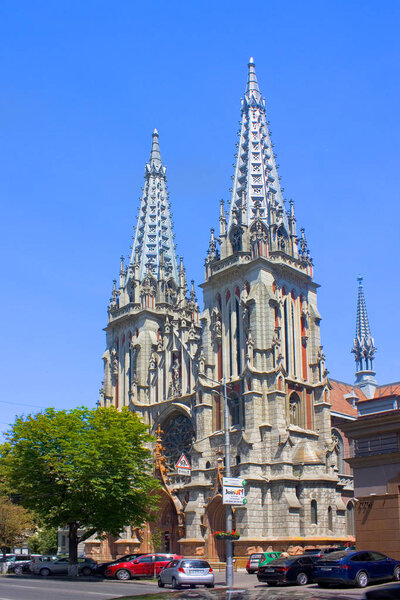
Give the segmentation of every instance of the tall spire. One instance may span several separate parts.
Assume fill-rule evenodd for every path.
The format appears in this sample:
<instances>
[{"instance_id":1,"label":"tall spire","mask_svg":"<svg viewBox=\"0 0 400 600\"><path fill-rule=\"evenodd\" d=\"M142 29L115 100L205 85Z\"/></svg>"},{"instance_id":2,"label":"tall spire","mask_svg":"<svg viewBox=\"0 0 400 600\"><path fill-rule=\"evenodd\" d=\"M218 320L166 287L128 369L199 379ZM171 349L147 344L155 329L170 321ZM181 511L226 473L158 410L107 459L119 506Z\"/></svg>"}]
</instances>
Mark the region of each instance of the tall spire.
<instances>
[{"instance_id":1,"label":"tall spire","mask_svg":"<svg viewBox=\"0 0 400 600\"><path fill-rule=\"evenodd\" d=\"M355 359L357 368L355 386L362 388L367 397L373 397L377 384L374 378L375 374L373 367L373 361L376 350L373 339L371 335L363 287L363 277L358 277L357 280L359 284L358 291L356 325L356 331L352 351L355 355Z\"/></svg>"},{"instance_id":2,"label":"tall spire","mask_svg":"<svg viewBox=\"0 0 400 600\"><path fill-rule=\"evenodd\" d=\"M145 167L145 180L137 224L131 254L130 265L135 266L138 279L142 281L147 273L151 273L158 280L161 262L167 279L172 278L178 287L179 282L171 215L167 189L166 168L162 163L157 130L155 129L152 136L152 147L149 161Z\"/></svg>"},{"instance_id":3,"label":"tall spire","mask_svg":"<svg viewBox=\"0 0 400 600\"><path fill-rule=\"evenodd\" d=\"M258 215L267 227L273 223L283 224L287 236L289 236L289 227L272 144L266 116L265 102L260 92L256 74L254 61L251 57L248 66L248 75L246 91L241 104L242 117L235 170L228 226L228 232L235 220L235 211L241 210L243 225L250 226L255 219L256 207L259 207Z\"/></svg>"}]
</instances>

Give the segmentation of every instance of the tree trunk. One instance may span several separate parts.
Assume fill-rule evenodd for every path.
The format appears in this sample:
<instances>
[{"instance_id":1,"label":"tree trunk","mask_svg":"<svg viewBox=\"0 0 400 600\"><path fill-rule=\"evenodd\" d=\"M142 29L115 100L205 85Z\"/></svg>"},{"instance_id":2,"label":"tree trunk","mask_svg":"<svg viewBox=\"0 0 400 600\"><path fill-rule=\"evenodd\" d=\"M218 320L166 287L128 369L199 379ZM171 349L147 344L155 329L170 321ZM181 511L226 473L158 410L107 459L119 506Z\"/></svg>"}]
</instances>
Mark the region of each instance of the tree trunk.
<instances>
[{"instance_id":1,"label":"tree trunk","mask_svg":"<svg viewBox=\"0 0 400 600\"><path fill-rule=\"evenodd\" d=\"M73 522L69 524L69 558L68 575L78 577L78 542L78 522Z\"/></svg>"}]
</instances>

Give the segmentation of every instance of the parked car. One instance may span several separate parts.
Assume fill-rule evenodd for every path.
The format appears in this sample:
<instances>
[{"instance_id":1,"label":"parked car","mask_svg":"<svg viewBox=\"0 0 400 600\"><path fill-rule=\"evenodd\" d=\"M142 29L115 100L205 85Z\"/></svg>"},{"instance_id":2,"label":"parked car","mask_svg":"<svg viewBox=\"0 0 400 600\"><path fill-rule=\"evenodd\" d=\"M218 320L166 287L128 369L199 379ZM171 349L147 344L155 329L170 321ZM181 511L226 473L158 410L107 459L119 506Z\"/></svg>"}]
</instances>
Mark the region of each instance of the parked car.
<instances>
[{"instance_id":1,"label":"parked car","mask_svg":"<svg viewBox=\"0 0 400 600\"><path fill-rule=\"evenodd\" d=\"M249 556L249 557L248 561L246 565L246 569L249 574L252 574L258 571L259 561L263 558L264 554L262 553L254 553Z\"/></svg>"},{"instance_id":2,"label":"parked car","mask_svg":"<svg viewBox=\"0 0 400 600\"><path fill-rule=\"evenodd\" d=\"M106 571L108 567L114 566L120 563L124 562L128 562L140 557L143 556L143 553L136 553L132 554L128 554L114 560L102 563L96 565L94 570L94 574L100 576L105 576Z\"/></svg>"},{"instance_id":3,"label":"parked car","mask_svg":"<svg viewBox=\"0 0 400 600\"><path fill-rule=\"evenodd\" d=\"M39 562L41 561L35 561L32 565L32 571L34 574L38 574L42 576L48 576L52 574L68 574L69 558L57 558L57 560ZM85 576L91 575L93 573L96 563L95 561L89 558L78 558L78 573Z\"/></svg>"},{"instance_id":4,"label":"parked car","mask_svg":"<svg viewBox=\"0 0 400 600\"><path fill-rule=\"evenodd\" d=\"M22 574L25 570L29 570L29 565L32 559L40 556L41 555L19 554L10 557L7 561L8 569L8 573Z\"/></svg>"},{"instance_id":5,"label":"parked car","mask_svg":"<svg viewBox=\"0 0 400 600\"><path fill-rule=\"evenodd\" d=\"M160 572L171 560L183 558L181 555L157 553L159 554L150 554L144 555L131 561L119 563L108 567L106 571L106 577L114 577L120 580L126 580L138 577L151 577L160 573Z\"/></svg>"},{"instance_id":6,"label":"parked car","mask_svg":"<svg viewBox=\"0 0 400 600\"><path fill-rule=\"evenodd\" d=\"M210 565L206 560L198 559L175 559L168 563L161 571L158 576L158 586L162 588L169 583L174 589L178 589L183 585L189 585L192 589L197 585L203 585L208 588L214 588L214 577L213 570Z\"/></svg>"},{"instance_id":7,"label":"parked car","mask_svg":"<svg viewBox=\"0 0 400 600\"><path fill-rule=\"evenodd\" d=\"M334 552L341 550L341 548L337 547L327 547L323 548L319 548L309 549L304 550L304 554L309 555L311 555L321 557Z\"/></svg>"},{"instance_id":8,"label":"parked car","mask_svg":"<svg viewBox=\"0 0 400 600\"><path fill-rule=\"evenodd\" d=\"M317 559L315 557L306 555L292 557L275 559L266 566L259 567L257 575L258 580L262 582L267 582L269 586L274 586L280 583L295 583L302 586L313 581L313 575L314 565Z\"/></svg>"},{"instance_id":9,"label":"parked car","mask_svg":"<svg viewBox=\"0 0 400 600\"><path fill-rule=\"evenodd\" d=\"M354 585L358 587L363 588L367 586L369 582L388 579L400 580L400 561L392 559L381 553L373 551L339 551L322 558L317 562L314 574L314 579L320 587L326 587L330 584L341 584Z\"/></svg>"}]
</instances>

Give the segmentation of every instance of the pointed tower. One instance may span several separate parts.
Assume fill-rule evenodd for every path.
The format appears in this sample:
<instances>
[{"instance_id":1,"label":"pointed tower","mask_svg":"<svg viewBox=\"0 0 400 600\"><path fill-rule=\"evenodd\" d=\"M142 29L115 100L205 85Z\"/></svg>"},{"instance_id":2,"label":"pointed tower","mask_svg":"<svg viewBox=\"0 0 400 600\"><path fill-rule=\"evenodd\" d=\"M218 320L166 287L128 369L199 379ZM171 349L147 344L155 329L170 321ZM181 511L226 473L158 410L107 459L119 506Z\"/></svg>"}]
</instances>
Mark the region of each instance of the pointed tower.
<instances>
[{"instance_id":1,"label":"pointed tower","mask_svg":"<svg viewBox=\"0 0 400 600\"><path fill-rule=\"evenodd\" d=\"M253 547L272 545L277 549L283 538L288 544L311 543L311 539L331 539L334 533L340 537L345 532L345 516L339 508L339 494L330 424L329 386L324 354L320 342L320 316L317 306L317 285L313 280L313 268L304 231L297 238L294 202L290 201L286 210L263 99L256 76L254 61L250 58L246 90L241 105L241 123L229 215L225 214L224 203L219 206L219 238L212 229L205 265L204 300L202 345L198 358L198 394L203 400L196 407L196 442L193 449L189 510L204 506L204 517L190 515L187 522L188 547L181 543L182 552L191 554L190 548L205 545L205 555L214 554L211 532L204 536L202 525L212 523L219 509L217 492L206 488L204 479L210 482L206 469L215 464L216 451L223 444L224 398L217 382L227 381L232 465L233 476L251 481L246 508L236 508L236 526L243 537L234 545L240 555L246 555ZM322 517L318 522L313 511L317 504ZM334 513L334 526L324 517Z\"/></svg>"},{"instance_id":2,"label":"pointed tower","mask_svg":"<svg viewBox=\"0 0 400 600\"><path fill-rule=\"evenodd\" d=\"M153 428L160 412L158 403L165 402L164 407L182 394L190 396L194 391L193 360L200 334L199 309L196 301L187 295L186 276L182 258L178 267L167 187L166 169L161 160L158 131L154 129L150 158L145 167L145 181L129 264L126 266L121 256L118 289L115 281L108 311L109 319L107 327L107 348L104 354L104 381L101 393L100 405L128 406L140 413L148 424Z\"/></svg>"},{"instance_id":3,"label":"pointed tower","mask_svg":"<svg viewBox=\"0 0 400 600\"><path fill-rule=\"evenodd\" d=\"M357 280L359 284L358 289L356 325L356 330L352 352L355 356L356 366L356 377L355 386L361 389L368 398L373 398L377 384L375 377L375 372L373 369L373 362L376 349L370 330L363 287L363 277L358 277Z\"/></svg>"},{"instance_id":4,"label":"pointed tower","mask_svg":"<svg viewBox=\"0 0 400 600\"><path fill-rule=\"evenodd\" d=\"M145 180L135 235L131 253L130 266L137 264L138 280L142 281L148 272L158 277L159 274L161 255L164 259L166 276L178 286L179 282L171 215L167 189L166 174L166 168L162 163L159 145L159 135L155 128L152 137L152 147L149 161L145 168Z\"/></svg>"}]
</instances>

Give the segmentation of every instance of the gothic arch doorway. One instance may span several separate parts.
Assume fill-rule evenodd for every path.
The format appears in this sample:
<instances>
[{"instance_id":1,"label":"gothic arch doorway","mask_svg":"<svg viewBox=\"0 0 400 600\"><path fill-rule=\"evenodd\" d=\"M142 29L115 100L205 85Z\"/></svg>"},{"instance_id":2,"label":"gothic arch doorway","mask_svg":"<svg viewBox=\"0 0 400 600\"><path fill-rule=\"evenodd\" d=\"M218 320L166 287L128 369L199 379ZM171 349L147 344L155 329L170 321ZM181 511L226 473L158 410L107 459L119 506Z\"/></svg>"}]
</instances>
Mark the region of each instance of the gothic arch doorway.
<instances>
[{"instance_id":1,"label":"gothic arch doorway","mask_svg":"<svg viewBox=\"0 0 400 600\"><path fill-rule=\"evenodd\" d=\"M179 547L178 540L180 536L178 528L178 517L176 508L170 496L165 491L161 491L160 502L158 510L158 517L156 521L150 523L151 544L154 552L163 552L179 554Z\"/></svg>"},{"instance_id":2,"label":"gothic arch doorway","mask_svg":"<svg viewBox=\"0 0 400 600\"><path fill-rule=\"evenodd\" d=\"M222 562L226 562L226 545L224 540L216 540L213 534L216 531L226 530L226 518L225 507L222 503L222 496L219 494L212 500L207 509L205 515L205 523L208 532L206 553L208 558L212 560L217 560ZM233 516L233 529L235 526Z\"/></svg>"}]
</instances>

